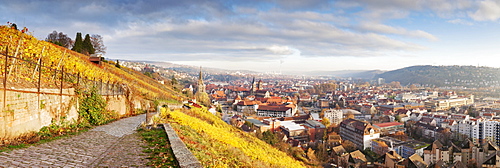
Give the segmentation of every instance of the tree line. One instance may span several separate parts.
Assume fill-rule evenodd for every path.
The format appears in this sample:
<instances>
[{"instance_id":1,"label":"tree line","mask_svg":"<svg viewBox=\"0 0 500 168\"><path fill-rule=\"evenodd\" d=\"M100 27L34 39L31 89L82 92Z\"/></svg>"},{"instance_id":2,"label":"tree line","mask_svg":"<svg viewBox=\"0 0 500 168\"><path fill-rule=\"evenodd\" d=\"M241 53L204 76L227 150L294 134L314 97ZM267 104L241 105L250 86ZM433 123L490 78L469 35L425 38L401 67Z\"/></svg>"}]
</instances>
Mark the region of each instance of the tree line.
<instances>
[{"instance_id":1,"label":"tree line","mask_svg":"<svg viewBox=\"0 0 500 168\"><path fill-rule=\"evenodd\" d=\"M62 32L58 32L54 30L52 33L48 34L48 35L45 40L45 41L50 42L55 44L72 50L86 55L97 54L105 54L107 48L104 44L102 35L97 34L91 34L93 35L86 34L84 39L83 37L82 39L82 34L81 32L77 32L76 37L74 41L66 34Z\"/></svg>"}]
</instances>

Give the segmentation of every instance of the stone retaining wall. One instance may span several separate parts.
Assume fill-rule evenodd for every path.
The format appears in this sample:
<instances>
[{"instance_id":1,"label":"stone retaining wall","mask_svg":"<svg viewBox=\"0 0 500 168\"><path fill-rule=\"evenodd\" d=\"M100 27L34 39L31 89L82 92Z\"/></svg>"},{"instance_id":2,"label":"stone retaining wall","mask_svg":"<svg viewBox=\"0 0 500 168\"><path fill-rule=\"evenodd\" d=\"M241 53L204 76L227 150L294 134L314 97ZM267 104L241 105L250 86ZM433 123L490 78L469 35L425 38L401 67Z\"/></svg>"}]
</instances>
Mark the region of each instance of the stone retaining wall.
<instances>
[{"instance_id":1,"label":"stone retaining wall","mask_svg":"<svg viewBox=\"0 0 500 168\"><path fill-rule=\"evenodd\" d=\"M181 168L201 168L203 167L196 157L194 156L186 146L183 141L179 138L177 134L168 123L163 125L166 132L171 145L171 147L176 158Z\"/></svg>"},{"instance_id":2,"label":"stone retaining wall","mask_svg":"<svg viewBox=\"0 0 500 168\"><path fill-rule=\"evenodd\" d=\"M62 91L62 95L59 95L61 91L60 89L41 89L40 92L49 94L38 94L36 88L34 89L23 89L19 91L5 91L5 102L3 101L4 95L4 91L0 89L0 138L9 139L21 135L21 134L35 131L36 133L41 128L49 125L54 122L58 122L61 120L65 122L72 122L78 120L78 99L74 88L64 89ZM127 103L128 101L125 95L117 95L113 96L102 96L107 102L107 110L116 112L119 116L127 115L129 110ZM141 107L140 102L142 101L134 98L133 102L136 107Z\"/></svg>"},{"instance_id":3,"label":"stone retaining wall","mask_svg":"<svg viewBox=\"0 0 500 168\"><path fill-rule=\"evenodd\" d=\"M1 112L0 113L0 137L5 138L14 137L27 132L38 131L41 127L49 125L54 121L59 119L70 122L78 118L78 104L76 96L69 96L75 94L73 88L69 89L63 89L63 95L56 95L61 92L59 89L42 89L41 92L50 93L55 93L53 94L46 94L28 93L31 92L36 92L36 89L22 89L26 92L5 91L5 96L6 100L4 103L3 99L4 93L2 89L0 92L0 97L2 101L0 105Z\"/></svg>"}]
</instances>

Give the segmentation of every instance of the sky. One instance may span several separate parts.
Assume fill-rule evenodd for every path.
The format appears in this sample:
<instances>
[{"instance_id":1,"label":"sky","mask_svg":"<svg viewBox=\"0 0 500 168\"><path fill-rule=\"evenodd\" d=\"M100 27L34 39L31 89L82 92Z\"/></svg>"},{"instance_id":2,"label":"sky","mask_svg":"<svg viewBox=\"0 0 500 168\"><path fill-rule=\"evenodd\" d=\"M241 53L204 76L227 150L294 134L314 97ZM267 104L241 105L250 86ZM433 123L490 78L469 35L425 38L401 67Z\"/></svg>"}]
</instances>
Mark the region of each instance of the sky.
<instances>
[{"instance_id":1,"label":"sky","mask_svg":"<svg viewBox=\"0 0 500 168\"><path fill-rule=\"evenodd\" d=\"M38 39L43 40L53 31L63 32L73 39L78 31L84 34L98 34L104 37L104 43L107 47L105 57L109 59L159 61L198 66L237 70L251 70L261 72L320 71L355 70L392 70L415 65L466 65L500 67L500 0L341 0L335 1L313 0L212 0L42 0L0 0L0 24L6 25L8 21L14 22L20 27L27 27Z\"/></svg>"}]
</instances>

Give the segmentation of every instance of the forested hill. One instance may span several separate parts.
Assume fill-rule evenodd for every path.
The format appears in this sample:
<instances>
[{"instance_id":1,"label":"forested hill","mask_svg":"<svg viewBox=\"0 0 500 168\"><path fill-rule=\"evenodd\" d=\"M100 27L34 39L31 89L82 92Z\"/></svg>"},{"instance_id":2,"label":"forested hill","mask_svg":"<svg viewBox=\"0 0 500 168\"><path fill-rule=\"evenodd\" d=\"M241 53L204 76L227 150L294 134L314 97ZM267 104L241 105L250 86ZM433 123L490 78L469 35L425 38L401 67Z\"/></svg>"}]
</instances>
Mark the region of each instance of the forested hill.
<instances>
[{"instance_id":1,"label":"forested hill","mask_svg":"<svg viewBox=\"0 0 500 168\"><path fill-rule=\"evenodd\" d=\"M454 86L477 87L483 87L498 86L500 79L500 68L469 66L437 66L425 65L423 66L413 66L391 71L386 72L375 76L375 79L380 78L384 78L387 83L394 81L399 81L402 85L417 84L421 84L425 86Z\"/></svg>"}]
</instances>

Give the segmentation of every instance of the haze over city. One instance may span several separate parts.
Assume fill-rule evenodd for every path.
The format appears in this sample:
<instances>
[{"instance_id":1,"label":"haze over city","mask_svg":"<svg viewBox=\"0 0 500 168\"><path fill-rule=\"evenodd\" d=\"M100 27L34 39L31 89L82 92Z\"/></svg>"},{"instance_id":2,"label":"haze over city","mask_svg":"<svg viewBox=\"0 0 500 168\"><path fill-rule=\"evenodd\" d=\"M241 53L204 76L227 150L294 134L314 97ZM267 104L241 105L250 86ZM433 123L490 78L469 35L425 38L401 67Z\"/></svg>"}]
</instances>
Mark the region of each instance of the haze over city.
<instances>
[{"instance_id":1,"label":"haze over city","mask_svg":"<svg viewBox=\"0 0 500 168\"><path fill-rule=\"evenodd\" d=\"M34 36L42 40L53 31L64 32L74 40L76 32L102 35L108 49L105 57L115 59L161 61L198 66L237 70L252 70L261 72L282 71L301 71L368 70L372 69L391 70L414 65L474 65L498 67L499 35L500 1L488 0L473 1L461 0L404 1L400 0L372 1L356 0L352 1L290 0L262 1L206 1L194 0L172 1L57 1L1 0L0 5L0 19L4 22L14 22L20 27L27 27Z\"/></svg>"}]
</instances>

